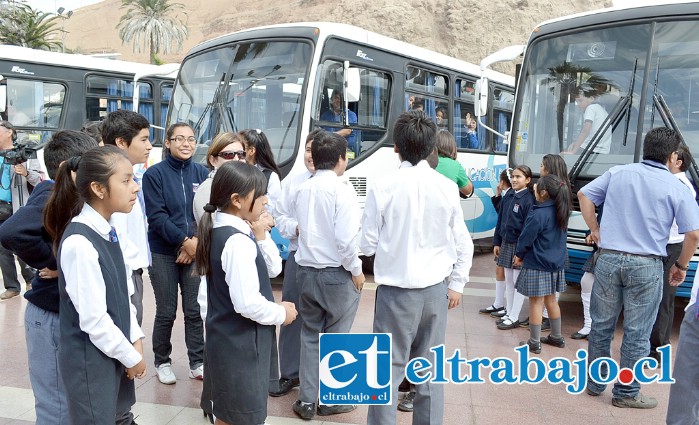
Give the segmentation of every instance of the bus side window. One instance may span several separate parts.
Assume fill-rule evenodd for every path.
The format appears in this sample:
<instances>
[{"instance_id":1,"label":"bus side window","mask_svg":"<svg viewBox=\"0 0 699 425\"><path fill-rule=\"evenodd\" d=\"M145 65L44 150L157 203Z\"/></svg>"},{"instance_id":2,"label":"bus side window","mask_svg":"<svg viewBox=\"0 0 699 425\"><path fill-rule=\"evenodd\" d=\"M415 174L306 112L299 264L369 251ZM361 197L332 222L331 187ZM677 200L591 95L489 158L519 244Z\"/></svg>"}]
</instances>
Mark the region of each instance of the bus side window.
<instances>
[{"instance_id":1,"label":"bus side window","mask_svg":"<svg viewBox=\"0 0 699 425\"><path fill-rule=\"evenodd\" d=\"M390 102L390 79L388 74L365 68L360 68L360 99L356 102L350 102L346 111L344 111L344 100L342 96L342 66L340 62L327 60L323 65L326 70L325 79L320 86L321 90L317 95L317 119L321 128L342 134L348 140L348 159L352 160L371 150L386 134L388 115L388 106ZM344 128L343 118L347 116L350 128Z\"/></svg>"}]
</instances>

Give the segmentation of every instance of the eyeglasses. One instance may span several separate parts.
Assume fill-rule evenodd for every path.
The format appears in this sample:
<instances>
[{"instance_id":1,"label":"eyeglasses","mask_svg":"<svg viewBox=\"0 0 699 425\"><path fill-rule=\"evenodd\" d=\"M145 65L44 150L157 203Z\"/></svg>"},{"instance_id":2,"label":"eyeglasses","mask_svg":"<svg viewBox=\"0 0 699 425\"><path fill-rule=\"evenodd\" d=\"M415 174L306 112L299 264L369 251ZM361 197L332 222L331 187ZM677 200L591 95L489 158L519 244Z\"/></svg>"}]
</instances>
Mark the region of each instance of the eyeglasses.
<instances>
[{"instance_id":1,"label":"eyeglasses","mask_svg":"<svg viewBox=\"0 0 699 425\"><path fill-rule=\"evenodd\" d=\"M245 159L246 157L246 152L244 151L222 151L215 155L215 157L220 157L226 160L232 160L236 158L236 156L240 159Z\"/></svg>"},{"instance_id":2,"label":"eyeglasses","mask_svg":"<svg viewBox=\"0 0 699 425\"><path fill-rule=\"evenodd\" d=\"M187 137L180 135L177 136L168 140L173 141L175 141L180 144L187 142L190 144L196 144L196 140L195 138L191 136L187 138Z\"/></svg>"}]
</instances>

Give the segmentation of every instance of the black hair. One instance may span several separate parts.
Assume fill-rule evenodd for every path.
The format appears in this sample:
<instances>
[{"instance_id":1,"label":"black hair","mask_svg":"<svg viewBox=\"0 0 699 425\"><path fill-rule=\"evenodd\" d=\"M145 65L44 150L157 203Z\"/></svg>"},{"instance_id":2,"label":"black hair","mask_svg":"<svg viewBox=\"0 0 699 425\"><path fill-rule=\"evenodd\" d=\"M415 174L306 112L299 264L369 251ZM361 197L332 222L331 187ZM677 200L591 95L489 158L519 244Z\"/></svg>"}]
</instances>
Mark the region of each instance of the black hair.
<instances>
[{"instance_id":1,"label":"black hair","mask_svg":"<svg viewBox=\"0 0 699 425\"><path fill-rule=\"evenodd\" d=\"M518 170L520 171L524 174L525 178L529 178L530 180L528 184L527 185L527 190L528 188L531 193L533 190L533 184L532 177L533 175L531 170L529 166L525 165L519 165L512 170L515 171L513 170Z\"/></svg>"},{"instance_id":2,"label":"black hair","mask_svg":"<svg viewBox=\"0 0 699 425\"><path fill-rule=\"evenodd\" d=\"M255 149L255 162L264 168L274 171L281 179L281 173L274 159L273 153L267 137L263 132L257 129L247 129L238 133L247 141L247 148L251 147Z\"/></svg>"},{"instance_id":3,"label":"black hair","mask_svg":"<svg viewBox=\"0 0 699 425\"><path fill-rule=\"evenodd\" d=\"M94 199L94 193L90 185L95 182L109 188L109 179L115 173L118 162L122 159L128 159L125 153L114 145L108 145L91 149L82 154L80 158L74 157L63 163L59 168L56 178L53 192L44 210L44 227L54 243L54 249L57 250L64 232L71 219L79 213L84 203ZM71 172L76 172L76 178L74 183Z\"/></svg>"},{"instance_id":4,"label":"black hair","mask_svg":"<svg viewBox=\"0 0 699 425\"><path fill-rule=\"evenodd\" d=\"M333 170L340 158L345 159L348 144L345 138L333 132L325 132L322 139L313 142L311 149L312 159L316 170Z\"/></svg>"},{"instance_id":5,"label":"black hair","mask_svg":"<svg viewBox=\"0 0 699 425\"><path fill-rule=\"evenodd\" d=\"M688 170L690 165L692 161L692 156L691 152L685 144L681 144L677 149L678 159L683 162L679 168L680 171L685 172Z\"/></svg>"},{"instance_id":6,"label":"black hair","mask_svg":"<svg viewBox=\"0 0 699 425\"><path fill-rule=\"evenodd\" d=\"M61 162L68 161L70 158L79 156L91 149L98 147L98 142L87 134L79 131L71 130L62 130L54 133L44 149L44 162L50 179L55 179Z\"/></svg>"},{"instance_id":7,"label":"black hair","mask_svg":"<svg viewBox=\"0 0 699 425\"><path fill-rule=\"evenodd\" d=\"M102 142L106 145L116 145L117 138L122 138L128 147L131 143L132 139L138 135L141 130L150 128L150 124L144 116L138 113L131 111L120 109L108 114L102 122L100 131L102 138Z\"/></svg>"},{"instance_id":8,"label":"black hair","mask_svg":"<svg viewBox=\"0 0 699 425\"><path fill-rule=\"evenodd\" d=\"M568 186L570 195L572 196L572 186L568 175L567 166L562 156L555 154L546 154L542 159L542 163L543 167L547 172L548 174L552 174L558 177ZM572 203L572 197L570 201Z\"/></svg>"},{"instance_id":9,"label":"black hair","mask_svg":"<svg viewBox=\"0 0 699 425\"><path fill-rule=\"evenodd\" d=\"M414 165L428 157L435 147L436 125L423 111L418 111L412 110L403 113L399 116L394 126L393 141L402 159L409 162Z\"/></svg>"},{"instance_id":10,"label":"black hair","mask_svg":"<svg viewBox=\"0 0 699 425\"><path fill-rule=\"evenodd\" d=\"M510 177L508 170L508 169L504 169L500 174L499 177L499 181L504 184L511 188L511 184ZM512 169L509 169L510 173Z\"/></svg>"},{"instance_id":11,"label":"black hair","mask_svg":"<svg viewBox=\"0 0 699 425\"><path fill-rule=\"evenodd\" d=\"M198 233L199 237L195 256L197 274L202 275L208 275L210 270L212 219L212 213L216 210L226 210L230 207L232 195L236 193L241 197L246 197L254 190L253 201L267 193L267 180L263 173L256 167L241 161L230 161L223 164L217 171L212 182L210 197L208 204L204 207L205 213L198 224ZM250 207L252 211L254 201Z\"/></svg>"},{"instance_id":12,"label":"black hair","mask_svg":"<svg viewBox=\"0 0 699 425\"><path fill-rule=\"evenodd\" d=\"M569 187L571 186L569 178L567 169L567 165L564 160L562 156L555 154L546 154L542 159L542 164L547 173L555 175L565 182Z\"/></svg>"},{"instance_id":13,"label":"black hair","mask_svg":"<svg viewBox=\"0 0 699 425\"><path fill-rule=\"evenodd\" d=\"M322 128L317 128L310 132L307 137L306 140L305 144L306 144L311 141L316 142L316 141L320 141L324 136L325 130L321 129Z\"/></svg>"},{"instance_id":14,"label":"black hair","mask_svg":"<svg viewBox=\"0 0 699 425\"><path fill-rule=\"evenodd\" d=\"M666 127L657 127L650 130L645 136L643 146L643 159L657 162L662 164L666 164L670 155L678 149L681 143L680 135L675 131Z\"/></svg>"},{"instance_id":15,"label":"black hair","mask_svg":"<svg viewBox=\"0 0 699 425\"><path fill-rule=\"evenodd\" d=\"M572 199L569 186L557 176L553 174L549 174L542 177L538 180L536 187L537 192L540 194L545 190L548 194L549 198L554 201L556 209L556 221L559 228L563 230L567 229L569 215L572 207L570 200Z\"/></svg>"},{"instance_id":16,"label":"black hair","mask_svg":"<svg viewBox=\"0 0 699 425\"><path fill-rule=\"evenodd\" d=\"M98 142L99 145L103 140L101 132L102 130L102 121L88 121L83 124L80 130L80 132L84 133L90 136Z\"/></svg>"}]
</instances>

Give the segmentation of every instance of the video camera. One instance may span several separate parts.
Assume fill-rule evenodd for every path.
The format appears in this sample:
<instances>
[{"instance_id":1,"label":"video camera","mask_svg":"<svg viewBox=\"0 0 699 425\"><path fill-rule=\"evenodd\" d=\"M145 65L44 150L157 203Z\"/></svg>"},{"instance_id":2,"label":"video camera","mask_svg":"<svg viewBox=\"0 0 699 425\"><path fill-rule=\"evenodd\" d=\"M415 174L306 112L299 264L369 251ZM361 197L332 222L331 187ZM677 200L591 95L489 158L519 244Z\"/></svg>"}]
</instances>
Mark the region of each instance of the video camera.
<instances>
[{"instance_id":1,"label":"video camera","mask_svg":"<svg viewBox=\"0 0 699 425\"><path fill-rule=\"evenodd\" d=\"M15 165L23 163L29 159L33 159L37 158L37 151L44 147L45 143L40 143L32 142L28 143L24 142L20 143L15 141L13 144L13 148L5 150L0 150L0 157L4 157L4 163L10 165Z\"/></svg>"}]
</instances>

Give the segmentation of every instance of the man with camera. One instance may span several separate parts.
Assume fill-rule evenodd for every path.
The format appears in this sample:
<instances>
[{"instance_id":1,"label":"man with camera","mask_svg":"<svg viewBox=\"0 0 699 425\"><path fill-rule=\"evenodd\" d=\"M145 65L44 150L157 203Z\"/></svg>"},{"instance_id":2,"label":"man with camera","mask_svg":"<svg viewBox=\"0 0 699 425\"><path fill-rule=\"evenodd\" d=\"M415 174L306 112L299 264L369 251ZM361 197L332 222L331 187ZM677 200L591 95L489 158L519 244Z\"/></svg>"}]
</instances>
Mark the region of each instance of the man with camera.
<instances>
[{"instance_id":1,"label":"man with camera","mask_svg":"<svg viewBox=\"0 0 699 425\"><path fill-rule=\"evenodd\" d=\"M27 159L23 149L19 149L16 145L17 139L17 132L9 121L0 121L0 225L22 206L24 202L29 196L28 184L35 186L44 179L44 174L37 159ZM21 288L17 275L14 254L0 245L0 270L5 288L4 292L0 296L0 300L12 299L20 294ZM18 259L23 277L27 285L27 290L31 290L31 282L36 271L25 264L22 260Z\"/></svg>"}]
</instances>

